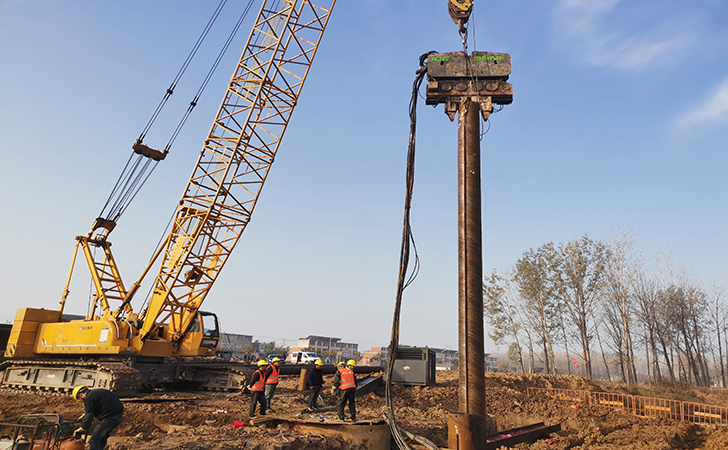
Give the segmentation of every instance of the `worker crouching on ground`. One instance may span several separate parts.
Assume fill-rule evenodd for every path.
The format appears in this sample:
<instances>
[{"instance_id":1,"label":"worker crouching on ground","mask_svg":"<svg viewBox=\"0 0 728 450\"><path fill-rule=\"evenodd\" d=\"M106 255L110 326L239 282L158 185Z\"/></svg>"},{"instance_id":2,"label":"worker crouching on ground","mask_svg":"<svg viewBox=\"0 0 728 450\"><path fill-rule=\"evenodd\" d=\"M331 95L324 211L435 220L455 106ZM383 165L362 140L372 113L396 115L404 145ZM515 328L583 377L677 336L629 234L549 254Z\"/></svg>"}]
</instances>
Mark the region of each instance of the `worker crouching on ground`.
<instances>
[{"instance_id":1,"label":"worker crouching on ground","mask_svg":"<svg viewBox=\"0 0 728 450\"><path fill-rule=\"evenodd\" d=\"M317 409L317 401L322 389L323 383L323 362L320 360L316 360L314 364L314 369L308 373L307 384L312 390L309 398L308 405L309 409L313 411Z\"/></svg>"},{"instance_id":2,"label":"worker crouching on ground","mask_svg":"<svg viewBox=\"0 0 728 450\"><path fill-rule=\"evenodd\" d=\"M334 379L334 386L339 388L340 391L337 403L338 418L341 420L345 420L344 412L345 406L348 401L349 410L352 421L356 421L355 394L356 396L356 381L353 368L354 368L356 364L354 360L348 360L345 367L341 367L336 373Z\"/></svg>"},{"instance_id":3,"label":"worker crouching on ground","mask_svg":"<svg viewBox=\"0 0 728 450\"><path fill-rule=\"evenodd\" d=\"M272 360L272 364L267 366L266 373L265 392L266 406L269 412L274 412L271 406L272 399L275 393L277 386L279 382L280 362L280 358L274 357Z\"/></svg>"},{"instance_id":4,"label":"worker crouching on ground","mask_svg":"<svg viewBox=\"0 0 728 450\"><path fill-rule=\"evenodd\" d=\"M256 403L260 403L260 415L266 415L266 410L265 387L267 363L264 359L257 362L258 368L252 375L248 386L252 393L252 397L249 412L249 417L251 418L255 417Z\"/></svg>"},{"instance_id":5,"label":"worker crouching on ground","mask_svg":"<svg viewBox=\"0 0 728 450\"><path fill-rule=\"evenodd\" d=\"M74 433L74 437L79 438L84 434L87 434L92 424L94 417L98 418L99 422L94 431L89 441L89 450L103 450L106 446L108 438L115 429L120 425L123 416L124 408L118 397L111 391L104 389L96 389L90 390L86 385L79 385L72 391L72 395L75 400L84 402L85 412L81 419L81 425Z\"/></svg>"}]
</instances>

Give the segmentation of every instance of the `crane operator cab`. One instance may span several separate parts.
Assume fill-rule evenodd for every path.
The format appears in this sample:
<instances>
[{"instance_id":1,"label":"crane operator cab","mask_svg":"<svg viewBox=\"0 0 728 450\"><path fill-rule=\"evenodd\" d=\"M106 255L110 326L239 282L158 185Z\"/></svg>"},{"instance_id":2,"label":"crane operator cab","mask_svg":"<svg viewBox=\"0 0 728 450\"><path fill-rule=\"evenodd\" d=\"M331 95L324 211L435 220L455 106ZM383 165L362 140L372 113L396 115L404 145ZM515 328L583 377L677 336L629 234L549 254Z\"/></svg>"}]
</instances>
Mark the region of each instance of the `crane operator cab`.
<instances>
[{"instance_id":1,"label":"crane operator cab","mask_svg":"<svg viewBox=\"0 0 728 450\"><path fill-rule=\"evenodd\" d=\"M213 312L199 311L196 317L192 321L185 337L182 341L180 347L180 356L213 356L215 355L220 336L219 323L217 316ZM194 349L198 349L198 353L194 353Z\"/></svg>"}]
</instances>

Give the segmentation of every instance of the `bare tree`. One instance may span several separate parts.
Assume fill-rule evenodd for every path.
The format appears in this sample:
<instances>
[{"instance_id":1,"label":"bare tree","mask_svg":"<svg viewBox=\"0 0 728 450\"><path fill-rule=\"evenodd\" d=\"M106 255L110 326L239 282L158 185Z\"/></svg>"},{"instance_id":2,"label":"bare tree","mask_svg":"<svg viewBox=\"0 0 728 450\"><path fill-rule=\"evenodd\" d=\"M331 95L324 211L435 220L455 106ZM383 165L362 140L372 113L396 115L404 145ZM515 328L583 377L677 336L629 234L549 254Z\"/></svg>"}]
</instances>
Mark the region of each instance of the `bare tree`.
<instances>
[{"instance_id":1,"label":"bare tree","mask_svg":"<svg viewBox=\"0 0 728 450\"><path fill-rule=\"evenodd\" d=\"M595 333L600 350L602 357L603 363L605 367L607 378L610 382L612 380L611 373L604 348L602 343L601 336L599 330L603 328L602 326L603 320L598 321L592 312L592 320L594 324L596 332Z\"/></svg>"},{"instance_id":2,"label":"bare tree","mask_svg":"<svg viewBox=\"0 0 728 450\"><path fill-rule=\"evenodd\" d=\"M628 231L621 231L610 239L605 279L605 285L604 308L609 316L608 322L611 330L610 336L613 340L614 347L618 352L618 358L624 382L630 384L637 381L635 358L635 347L632 335L632 324L634 317L634 297L632 292L637 275L640 271L641 265L640 261L632 257L633 241ZM621 327L620 331L615 327Z\"/></svg>"},{"instance_id":3,"label":"bare tree","mask_svg":"<svg viewBox=\"0 0 728 450\"><path fill-rule=\"evenodd\" d=\"M514 341L515 347L509 348L509 353L513 350L518 351L514 356L521 371L525 373L523 361L522 348L519 339L519 333L523 326L518 313L519 309L512 294L509 282L509 277L500 277L495 270L485 281L483 286L484 304L484 314L490 326L489 336L497 346L506 343L506 338L511 337Z\"/></svg>"},{"instance_id":4,"label":"bare tree","mask_svg":"<svg viewBox=\"0 0 728 450\"><path fill-rule=\"evenodd\" d=\"M725 288L721 286L715 285L709 298L709 302L711 323L714 332L716 336L716 344L718 352L718 357L716 362L719 367L721 375L721 386L726 388L726 375L725 366L723 360L723 351L722 338L726 325L726 306L723 301Z\"/></svg>"},{"instance_id":5,"label":"bare tree","mask_svg":"<svg viewBox=\"0 0 728 450\"><path fill-rule=\"evenodd\" d=\"M670 328L663 323L658 293L658 283L653 279L648 277L641 269L637 274L634 286L634 295L636 307L636 315L642 327L645 331L646 339L645 347L647 351L652 353L652 358L654 382L662 383L662 372L660 366L660 355L662 355L667 372L672 382L676 380L672 358L668 347Z\"/></svg>"},{"instance_id":6,"label":"bare tree","mask_svg":"<svg viewBox=\"0 0 728 450\"><path fill-rule=\"evenodd\" d=\"M681 286L672 285L657 293L664 306L665 317L670 326L674 329L677 338L674 342L679 356L678 360L684 377L687 381L693 381L697 384L703 386L709 385L709 374L705 358L704 341L704 325L706 317L707 306L706 295L699 289L694 286L686 284Z\"/></svg>"},{"instance_id":7,"label":"bare tree","mask_svg":"<svg viewBox=\"0 0 728 450\"><path fill-rule=\"evenodd\" d=\"M555 299L557 288L555 282L556 267L558 263L557 253L554 244L550 242L541 246L535 251L531 249L523 254L516 264L513 278L524 301L524 314L538 339L543 350L546 373L555 373L552 335L558 326L558 314L556 308Z\"/></svg>"},{"instance_id":8,"label":"bare tree","mask_svg":"<svg viewBox=\"0 0 728 450\"><path fill-rule=\"evenodd\" d=\"M591 342L594 336L594 328L592 322L592 313L595 302L600 293L606 264L607 252L603 243L593 241L584 235L581 239L566 243L559 248L560 261L559 268L559 290L573 327L582 351L582 356L586 377L592 379Z\"/></svg>"}]
</instances>

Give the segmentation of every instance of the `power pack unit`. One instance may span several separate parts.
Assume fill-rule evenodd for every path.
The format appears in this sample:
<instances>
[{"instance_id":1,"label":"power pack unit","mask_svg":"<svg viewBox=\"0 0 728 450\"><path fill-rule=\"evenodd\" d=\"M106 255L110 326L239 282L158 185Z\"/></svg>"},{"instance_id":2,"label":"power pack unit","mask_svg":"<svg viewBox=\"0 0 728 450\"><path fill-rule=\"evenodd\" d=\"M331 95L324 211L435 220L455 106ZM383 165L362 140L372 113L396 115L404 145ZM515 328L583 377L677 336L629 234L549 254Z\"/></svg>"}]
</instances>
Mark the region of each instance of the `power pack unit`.
<instances>
[{"instance_id":1,"label":"power pack unit","mask_svg":"<svg viewBox=\"0 0 728 450\"><path fill-rule=\"evenodd\" d=\"M392 375L392 383L403 385L421 385L434 386L436 383L436 360L435 351L425 347L401 347L397 349L397 353Z\"/></svg>"}]
</instances>

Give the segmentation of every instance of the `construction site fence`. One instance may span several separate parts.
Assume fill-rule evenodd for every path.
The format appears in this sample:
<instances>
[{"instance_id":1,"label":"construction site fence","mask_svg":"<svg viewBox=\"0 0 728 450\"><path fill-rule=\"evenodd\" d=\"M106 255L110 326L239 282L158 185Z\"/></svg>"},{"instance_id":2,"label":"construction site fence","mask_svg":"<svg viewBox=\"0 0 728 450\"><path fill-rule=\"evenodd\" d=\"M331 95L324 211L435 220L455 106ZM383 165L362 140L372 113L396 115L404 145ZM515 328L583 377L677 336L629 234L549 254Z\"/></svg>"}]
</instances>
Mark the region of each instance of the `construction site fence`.
<instances>
[{"instance_id":1,"label":"construction site fence","mask_svg":"<svg viewBox=\"0 0 728 450\"><path fill-rule=\"evenodd\" d=\"M554 389L549 388L528 388L529 394L539 394L560 400L578 404L622 410L641 417L666 418L703 424L713 424L728 425L728 407L723 407L675 400L602 392L597 392L582 390Z\"/></svg>"}]
</instances>

